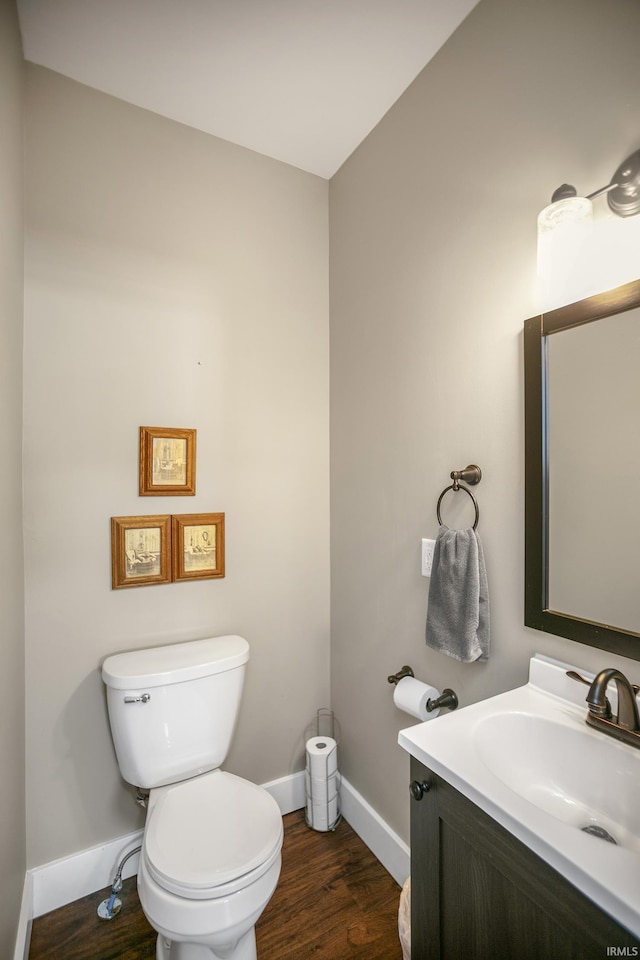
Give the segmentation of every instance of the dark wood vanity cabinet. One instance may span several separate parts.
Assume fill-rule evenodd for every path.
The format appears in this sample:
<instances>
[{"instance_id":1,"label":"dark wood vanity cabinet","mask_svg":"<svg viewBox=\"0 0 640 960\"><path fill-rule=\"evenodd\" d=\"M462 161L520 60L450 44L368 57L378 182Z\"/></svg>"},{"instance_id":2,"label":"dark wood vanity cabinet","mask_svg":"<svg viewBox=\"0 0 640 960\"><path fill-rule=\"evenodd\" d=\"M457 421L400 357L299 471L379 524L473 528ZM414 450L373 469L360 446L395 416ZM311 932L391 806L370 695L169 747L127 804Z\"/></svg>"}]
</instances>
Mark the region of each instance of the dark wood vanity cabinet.
<instances>
[{"instance_id":1,"label":"dark wood vanity cabinet","mask_svg":"<svg viewBox=\"0 0 640 960\"><path fill-rule=\"evenodd\" d=\"M411 758L412 795L411 804L411 920L412 960L602 960L609 956L640 956L640 942L618 924L487 814L415 759Z\"/></svg>"}]
</instances>

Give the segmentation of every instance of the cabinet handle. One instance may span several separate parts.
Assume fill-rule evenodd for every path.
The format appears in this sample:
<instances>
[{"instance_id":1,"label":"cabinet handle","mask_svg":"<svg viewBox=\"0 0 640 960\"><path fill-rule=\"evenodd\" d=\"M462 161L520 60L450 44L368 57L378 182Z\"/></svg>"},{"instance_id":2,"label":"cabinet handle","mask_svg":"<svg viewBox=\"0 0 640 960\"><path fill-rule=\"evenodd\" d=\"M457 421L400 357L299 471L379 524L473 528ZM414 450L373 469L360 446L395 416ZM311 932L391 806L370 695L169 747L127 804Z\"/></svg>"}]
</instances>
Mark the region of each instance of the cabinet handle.
<instances>
[{"instance_id":1,"label":"cabinet handle","mask_svg":"<svg viewBox=\"0 0 640 960\"><path fill-rule=\"evenodd\" d=\"M430 785L426 780L421 782L414 780L409 787L412 798L417 801L421 800L426 793L430 791Z\"/></svg>"}]
</instances>

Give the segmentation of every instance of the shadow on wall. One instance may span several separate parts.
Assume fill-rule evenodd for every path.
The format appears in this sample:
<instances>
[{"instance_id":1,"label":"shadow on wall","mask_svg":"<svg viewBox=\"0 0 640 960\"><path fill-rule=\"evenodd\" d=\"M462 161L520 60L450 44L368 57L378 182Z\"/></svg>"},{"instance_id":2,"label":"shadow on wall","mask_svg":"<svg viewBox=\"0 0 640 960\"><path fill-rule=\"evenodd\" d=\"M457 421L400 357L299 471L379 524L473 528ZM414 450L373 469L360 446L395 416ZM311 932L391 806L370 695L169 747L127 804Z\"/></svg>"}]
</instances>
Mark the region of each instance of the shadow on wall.
<instances>
[{"instance_id":1,"label":"shadow on wall","mask_svg":"<svg viewBox=\"0 0 640 960\"><path fill-rule=\"evenodd\" d=\"M64 763L71 768L73 775L68 780L75 785L70 795L66 796L67 818L77 826L79 846L83 846L82 837L94 838L97 834L108 840L124 830L135 830L144 827L144 811L135 804L135 788L123 781L118 768L110 732L105 690L99 669L88 674L71 696L54 735L58 742L54 749L55 754L64 757Z\"/></svg>"}]
</instances>

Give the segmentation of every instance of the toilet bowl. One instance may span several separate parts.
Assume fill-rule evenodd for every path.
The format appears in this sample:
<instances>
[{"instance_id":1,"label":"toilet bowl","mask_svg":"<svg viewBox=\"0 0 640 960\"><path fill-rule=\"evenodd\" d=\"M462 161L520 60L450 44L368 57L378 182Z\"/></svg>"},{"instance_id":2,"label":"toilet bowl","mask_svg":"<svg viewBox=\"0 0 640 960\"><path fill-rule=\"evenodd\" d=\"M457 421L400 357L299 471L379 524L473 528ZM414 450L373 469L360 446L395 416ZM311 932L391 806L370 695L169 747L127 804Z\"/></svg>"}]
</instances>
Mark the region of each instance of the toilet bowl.
<instances>
[{"instance_id":1,"label":"toilet bowl","mask_svg":"<svg viewBox=\"0 0 640 960\"><path fill-rule=\"evenodd\" d=\"M158 933L156 952L157 960L256 960L255 925L277 886L281 864L279 851L270 868L251 884L228 895L209 900L189 901L163 890L148 874L145 864L141 862L138 877L138 890L141 904L150 924Z\"/></svg>"},{"instance_id":2,"label":"toilet bowl","mask_svg":"<svg viewBox=\"0 0 640 960\"><path fill-rule=\"evenodd\" d=\"M116 655L106 659L103 668L112 733L121 772L127 781L150 790L138 877L138 893L144 913L158 934L156 960L257 960L254 926L275 891L280 874L283 825L279 805L264 788L220 769L232 736L240 698L244 665L248 659L248 644L241 637L223 637Z\"/></svg>"},{"instance_id":3,"label":"toilet bowl","mask_svg":"<svg viewBox=\"0 0 640 960\"><path fill-rule=\"evenodd\" d=\"M159 933L157 952L158 960L193 960L221 958L236 960L255 960L256 954L253 927L273 894L279 878L283 835L282 818L277 804L268 792L250 782L219 769L178 784L157 788L151 792L138 878L138 891L142 907L150 923Z\"/></svg>"}]
</instances>

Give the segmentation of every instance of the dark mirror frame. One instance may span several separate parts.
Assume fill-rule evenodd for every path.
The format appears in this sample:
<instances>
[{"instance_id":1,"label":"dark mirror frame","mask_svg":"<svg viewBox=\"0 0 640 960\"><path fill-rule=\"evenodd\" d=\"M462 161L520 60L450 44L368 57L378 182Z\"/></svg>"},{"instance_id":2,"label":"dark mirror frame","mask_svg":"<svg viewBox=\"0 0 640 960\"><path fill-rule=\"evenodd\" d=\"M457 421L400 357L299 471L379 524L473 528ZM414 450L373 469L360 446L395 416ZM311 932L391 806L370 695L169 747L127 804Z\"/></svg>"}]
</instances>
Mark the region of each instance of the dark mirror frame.
<instances>
[{"instance_id":1,"label":"dark mirror frame","mask_svg":"<svg viewBox=\"0 0 640 960\"><path fill-rule=\"evenodd\" d=\"M640 305L640 279L527 320L524 327L525 433L525 625L545 632L574 640L640 661L640 634L554 611L548 608L548 455L547 337L552 334L630 310Z\"/></svg>"}]
</instances>

